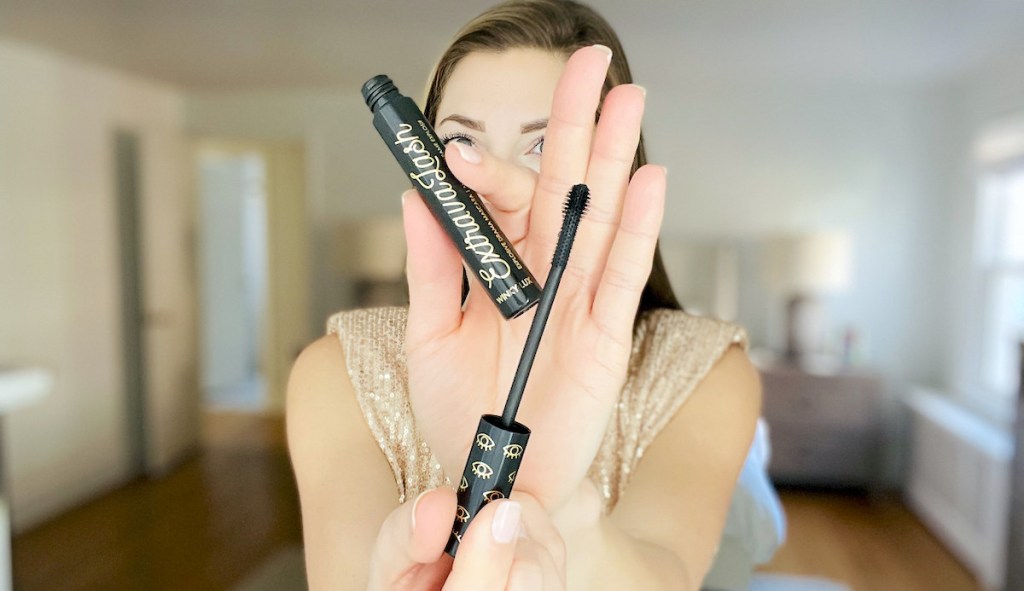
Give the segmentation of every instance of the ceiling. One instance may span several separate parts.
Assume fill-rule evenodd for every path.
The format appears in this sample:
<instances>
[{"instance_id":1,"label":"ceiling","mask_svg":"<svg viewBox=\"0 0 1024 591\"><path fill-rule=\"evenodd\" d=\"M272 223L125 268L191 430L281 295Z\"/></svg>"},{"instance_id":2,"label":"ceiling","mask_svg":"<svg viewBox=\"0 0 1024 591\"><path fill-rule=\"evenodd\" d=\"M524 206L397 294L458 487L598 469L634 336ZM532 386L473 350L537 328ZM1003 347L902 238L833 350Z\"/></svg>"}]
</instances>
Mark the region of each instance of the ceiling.
<instances>
[{"instance_id":1,"label":"ceiling","mask_svg":"<svg viewBox=\"0 0 1024 591\"><path fill-rule=\"evenodd\" d=\"M492 2L469 0L400 1L391 0L0 0L0 36L35 44L194 90L357 86L372 75L387 72L398 81L421 86L432 63L457 28ZM639 79L652 76L709 77L726 80L758 78L830 78L908 83L927 83L963 75L987 60L1010 51L1024 52L1024 0L655 0L636 2L598 0L591 2L619 31Z\"/></svg>"}]
</instances>

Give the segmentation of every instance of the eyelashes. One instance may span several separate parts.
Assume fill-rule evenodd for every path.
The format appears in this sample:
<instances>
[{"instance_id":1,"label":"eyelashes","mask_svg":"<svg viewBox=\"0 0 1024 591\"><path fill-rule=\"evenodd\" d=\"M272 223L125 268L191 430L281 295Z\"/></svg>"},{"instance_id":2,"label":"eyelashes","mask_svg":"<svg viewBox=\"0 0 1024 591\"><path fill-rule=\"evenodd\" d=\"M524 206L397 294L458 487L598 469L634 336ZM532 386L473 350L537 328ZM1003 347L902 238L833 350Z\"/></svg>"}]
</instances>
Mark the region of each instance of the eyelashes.
<instances>
[{"instance_id":1,"label":"eyelashes","mask_svg":"<svg viewBox=\"0 0 1024 591\"><path fill-rule=\"evenodd\" d=\"M460 132L452 132L440 137L440 140L443 145L447 146L448 143L453 140L458 140L469 145L474 145L475 141L472 137Z\"/></svg>"},{"instance_id":2,"label":"eyelashes","mask_svg":"<svg viewBox=\"0 0 1024 591\"><path fill-rule=\"evenodd\" d=\"M476 146L476 140L471 136L462 132L455 131L438 137L443 146L447 146L451 141L458 141L471 146ZM532 156L538 156L542 155L545 137L541 136L530 144L530 149L523 155Z\"/></svg>"}]
</instances>

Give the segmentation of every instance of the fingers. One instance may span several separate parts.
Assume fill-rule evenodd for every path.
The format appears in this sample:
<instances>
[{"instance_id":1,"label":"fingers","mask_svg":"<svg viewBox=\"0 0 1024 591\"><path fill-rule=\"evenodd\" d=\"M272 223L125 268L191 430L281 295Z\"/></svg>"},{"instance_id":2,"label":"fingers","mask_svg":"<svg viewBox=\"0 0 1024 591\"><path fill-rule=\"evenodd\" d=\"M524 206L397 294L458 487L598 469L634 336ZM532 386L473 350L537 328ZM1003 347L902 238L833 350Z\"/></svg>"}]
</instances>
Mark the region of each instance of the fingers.
<instances>
[{"instance_id":1,"label":"fingers","mask_svg":"<svg viewBox=\"0 0 1024 591\"><path fill-rule=\"evenodd\" d=\"M540 547L540 551L534 550L535 558L544 562L546 576L558 579L564 587L566 583L565 578L567 556L566 547L564 540L547 511L533 495L520 491L513 491L512 498L523 505L523 526L531 543ZM518 553L515 562L521 561ZM540 588L542 587L523 587L525 589ZM530 546L521 542L520 546Z\"/></svg>"},{"instance_id":2,"label":"fingers","mask_svg":"<svg viewBox=\"0 0 1024 591\"><path fill-rule=\"evenodd\" d=\"M627 190L620 223L599 282L591 312L593 321L608 336L617 340L621 334L624 340L628 341L632 332L632 325L642 291L650 273L664 210L666 171L661 166L645 165L634 175Z\"/></svg>"},{"instance_id":3,"label":"fingers","mask_svg":"<svg viewBox=\"0 0 1024 591\"><path fill-rule=\"evenodd\" d=\"M440 225L433 217L423 200L415 190L408 190L403 195L403 217L407 248L407 275L410 299L407 344L413 346L450 333L461 324L461 291L463 267L460 255Z\"/></svg>"},{"instance_id":4,"label":"fingers","mask_svg":"<svg viewBox=\"0 0 1024 591\"><path fill-rule=\"evenodd\" d=\"M555 562L544 546L533 541L528 534L517 542L516 555L510 571L506 591L564 591L566 587L564 575L564 568L560 569L556 566Z\"/></svg>"},{"instance_id":5,"label":"fingers","mask_svg":"<svg viewBox=\"0 0 1024 591\"><path fill-rule=\"evenodd\" d=\"M591 46L576 51L569 59L556 87L547 129L536 193L531 209L529 234L531 245L537 245L541 253L531 257L531 263L536 263L538 268L534 272L544 274L548 266L540 262L546 258L548 265L561 224L564 201L570 187L585 180L596 113L611 56L609 49L601 46Z\"/></svg>"},{"instance_id":6,"label":"fingers","mask_svg":"<svg viewBox=\"0 0 1024 591\"><path fill-rule=\"evenodd\" d=\"M446 150L445 156L450 168L461 182L484 198L489 212L498 226L512 243L517 243L525 237L528 225L528 215L538 176L533 170L493 156L487 152L457 141L451 141Z\"/></svg>"},{"instance_id":7,"label":"fingers","mask_svg":"<svg viewBox=\"0 0 1024 591\"><path fill-rule=\"evenodd\" d=\"M501 500L487 504L476 516L460 542L452 568L442 591L500 591L506 588L510 570L513 562L521 519L522 507L517 501Z\"/></svg>"},{"instance_id":8,"label":"fingers","mask_svg":"<svg viewBox=\"0 0 1024 591\"><path fill-rule=\"evenodd\" d=\"M631 84L617 86L609 92L605 100L595 135L585 182L590 189L590 199L586 215L577 235L569 266L581 269L577 276L583 277L591 294L596 287L618 227L625 194L640 137L641 122L644 110L645 90L641 87Z\"/></svg>"},{"instance_id":9,"label":"fingers","mask_svg":"<svg viewBox=\"0 0 1024 591\"><path fill-rule=\"evenodd\" d=\"M453 490L445 487L424 492L414 500L406 502L394 510L381 526L371 562L369 589L390 589L394 581L402 577L411 568L417 565L434 563L442 557L456 511L456 496Z\"/></svg>"}]
</instances>

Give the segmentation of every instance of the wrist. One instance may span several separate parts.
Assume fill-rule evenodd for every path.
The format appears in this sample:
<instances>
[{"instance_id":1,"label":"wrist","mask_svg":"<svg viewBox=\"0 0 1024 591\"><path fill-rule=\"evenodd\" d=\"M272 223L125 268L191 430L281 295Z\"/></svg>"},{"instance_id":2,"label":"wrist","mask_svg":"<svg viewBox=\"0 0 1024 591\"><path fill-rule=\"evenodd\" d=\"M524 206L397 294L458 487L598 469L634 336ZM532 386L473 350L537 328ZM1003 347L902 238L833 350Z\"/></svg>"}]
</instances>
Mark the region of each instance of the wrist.
<instances>
[{"instance_id":1,"label":"wrist","mask_svg":"<svg viewBox=\"0 0 1024 591\"><path fill-rule=\"evenodd\" d=\"M568 502L552 519L562 534L566 544L568 580L573 581L572 588L599 591L606 589L639 588L653 590L683 590L696 589L686 566L677 554L665 547L634 536L602 512L603 504L597 487L590 483L589 488L581 487L576 497Z\"/></svg>"},{"instance_id":2,"label":"wrist","mask_svg":"<svg viewBox=\"0 0 1024 591\"><path fill-rule=\"evenodd\" d=\"M603 500L597 487L589 477L585 477L579 484L573 494L560 506L551 510L551 519L565 540L582 535L586 536L591 534L599 528L603 515Z\"/></svg>"}]
</instances>

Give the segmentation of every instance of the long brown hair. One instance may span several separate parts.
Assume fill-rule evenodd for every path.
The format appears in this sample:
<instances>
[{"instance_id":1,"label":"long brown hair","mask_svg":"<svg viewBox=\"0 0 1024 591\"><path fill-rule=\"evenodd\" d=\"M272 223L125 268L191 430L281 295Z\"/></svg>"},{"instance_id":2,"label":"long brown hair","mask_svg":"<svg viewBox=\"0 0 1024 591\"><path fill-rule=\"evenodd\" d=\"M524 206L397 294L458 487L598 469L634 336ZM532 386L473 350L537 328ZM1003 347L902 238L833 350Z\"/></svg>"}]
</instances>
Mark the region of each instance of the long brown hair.
<instances>
[{"instance_id":1,"label":"long brown hair","mask_svg":"<svg viewBox=\"0 0 1024 591\"><path fill-rule=\"evenodd\" d=\"M618 36L604 18L591 8L570 0L511 0L490 8L463 27L443 54L431 75L424 104L424 113L431 124L436 124L437 108L451 74L462 59L473 52L498 52L519 48L543 49L567 57L580 48L600 43L608 47L614 52L602 92L602 103L607 92L616 85L632 83L633 78ZM663 264L659 246L655 252L652 269L642 293L636 318L646 311L659 308L682 309L672 289ZM642 133L630 175L647 162Z\"/></svg>"}]
</instances>

